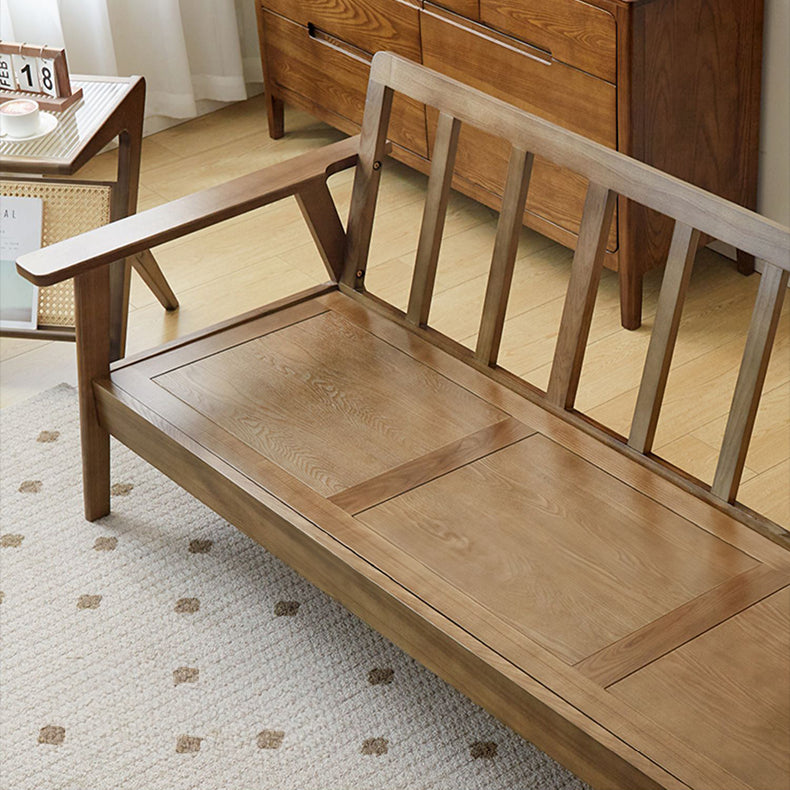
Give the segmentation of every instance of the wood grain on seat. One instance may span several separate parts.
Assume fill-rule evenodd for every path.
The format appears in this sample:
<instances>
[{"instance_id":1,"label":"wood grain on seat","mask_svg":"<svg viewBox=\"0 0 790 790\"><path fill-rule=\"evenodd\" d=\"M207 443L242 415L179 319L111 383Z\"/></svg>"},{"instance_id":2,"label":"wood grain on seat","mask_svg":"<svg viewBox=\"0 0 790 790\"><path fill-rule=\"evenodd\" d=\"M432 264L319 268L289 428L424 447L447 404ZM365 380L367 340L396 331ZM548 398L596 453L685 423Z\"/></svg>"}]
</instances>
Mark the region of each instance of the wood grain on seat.
<instances>
[{"instance_id":1,"label":"wood grain on seat","mask_svg":"<svg viewBox=\"0 0 790 790\"><path fill-rule=\"evenodd\" d=\"M693 747L720 762L733 773L756 788L790 789L790 745L786 738L790 723L790 586L781 590L611 687L612 694L645 712L664 727L677 733Z\"/></svg>"},{"instance_id":2,"label":"wood grain on seat","mask_svg":"<svg viewBox=\"0 0 790 790\"><path fill-rule=\"evenodd\" d=\"M337 315L327 313L237 345L157 377L159 385L323 495L333 495L503 419L508 416Z\"/></svg>"},{"instance_id":3,"label":"wood grain on seat","mask_svg":"<svg viewBox=\"0 0 790 790\"><path fill-rule=\"evenodd\" d=\"M572 664L735 575L755 565L755 560L708 534L543 436L535 435L360 514L359 520L398 546L499 617Z\"/></svg>"}]
</instances>

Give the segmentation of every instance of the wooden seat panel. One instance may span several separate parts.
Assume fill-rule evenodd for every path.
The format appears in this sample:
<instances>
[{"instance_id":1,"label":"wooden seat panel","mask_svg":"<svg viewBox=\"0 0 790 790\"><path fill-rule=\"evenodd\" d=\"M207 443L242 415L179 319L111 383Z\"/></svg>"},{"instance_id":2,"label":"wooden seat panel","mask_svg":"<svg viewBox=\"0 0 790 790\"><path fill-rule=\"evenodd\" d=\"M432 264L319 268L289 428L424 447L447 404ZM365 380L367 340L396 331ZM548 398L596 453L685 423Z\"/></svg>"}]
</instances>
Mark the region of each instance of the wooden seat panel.
<instances>
[{"instance_id":1,"label":"wooden seat panel","mask_svg":"<svg viewBox=\"0 0 790 790\"><path fill-rule=\"evenodd\" d=\"M735 575L753 567L757 561L702 530L542 435L534 435L356 516L366 525L415 557L455 587L571 665Z\"/></svg>"},{"instance_id":2,"label":"wooden seat panel","mask_svg":"<svg viewBox=\"0 0 790 790\"><path fill-rule=\"evenodd\" d=\"M331 496L505 419L506 414L335 313L327 312L259 336L252 329L247 340L156 377L157 384L321 494Z\"/></svg>"},{"instance_id":3,"label":"wooden seat panel","mask_svg":"<svg viewBox=\"0 0 790 790\"><path fill-rule=\"evenodd\" d=\"M790 587L786 587L614 685L610 690L615 696L641 709L662 726L679 735L694 748L716 760L735 775L757 788L790 790L790 743L785 738L784 749L777 742L777 735L790 732Z\"/></svg>"}]
</instances>

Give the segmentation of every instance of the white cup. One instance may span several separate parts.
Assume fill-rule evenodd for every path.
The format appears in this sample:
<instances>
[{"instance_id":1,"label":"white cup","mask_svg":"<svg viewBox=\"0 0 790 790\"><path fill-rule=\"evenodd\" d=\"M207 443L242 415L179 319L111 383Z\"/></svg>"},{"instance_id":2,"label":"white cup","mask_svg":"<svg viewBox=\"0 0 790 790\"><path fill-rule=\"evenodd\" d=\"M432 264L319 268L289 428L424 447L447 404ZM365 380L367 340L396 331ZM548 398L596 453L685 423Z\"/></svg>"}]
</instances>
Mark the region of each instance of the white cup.
<instances>
[{"instance_id":1,"label":"white cup","mask_svg":"<svg viewBox=\"0 0 790 790\"><path fill-rule=\"evenodd\" d=\"M38 132L40 119L38 103L31 99L22 98L10 100L0 104L0 130L9 137L22 138L32 136Z\"/></svg>"}]
</instances>

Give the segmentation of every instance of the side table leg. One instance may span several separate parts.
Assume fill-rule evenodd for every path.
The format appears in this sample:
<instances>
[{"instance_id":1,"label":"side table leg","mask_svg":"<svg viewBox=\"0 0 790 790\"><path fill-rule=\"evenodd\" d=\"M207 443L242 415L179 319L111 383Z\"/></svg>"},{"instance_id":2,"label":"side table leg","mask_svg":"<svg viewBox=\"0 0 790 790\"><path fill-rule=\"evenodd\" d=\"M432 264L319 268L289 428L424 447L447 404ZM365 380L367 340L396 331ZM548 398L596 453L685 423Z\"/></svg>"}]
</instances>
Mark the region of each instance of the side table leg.
<instances>
[{"instance_id":1,"label":"side table leg","mask_svg":"<svg viewBox=\"0 0 790 790\"><path fill-rule=\"evenodd\" d=\"M165 278L158 264L149 249L132 258L132 264L145 283L166 310L171 311L177 309L179 305L178 299Z\"/></svg>"}]
</instances>

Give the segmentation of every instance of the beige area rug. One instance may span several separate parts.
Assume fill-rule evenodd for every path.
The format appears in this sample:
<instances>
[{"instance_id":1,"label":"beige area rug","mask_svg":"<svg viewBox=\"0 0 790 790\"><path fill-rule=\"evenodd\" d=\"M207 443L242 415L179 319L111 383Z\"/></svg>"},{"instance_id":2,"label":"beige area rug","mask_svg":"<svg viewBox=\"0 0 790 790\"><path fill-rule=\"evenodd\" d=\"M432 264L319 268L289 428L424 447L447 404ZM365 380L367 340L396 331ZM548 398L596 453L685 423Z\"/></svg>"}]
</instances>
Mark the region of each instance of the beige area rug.
<instances>
[{"instance_id":1,"label":"beige area rug","mask_svg":"<svg viewBox=\"0 0 790 790\"><path fill-rule=\"evenodd\" d=\"M583 790L583 783L418 664L123 447L113 445L113 514L93 525L82 518L76 392L64 384L29 402L0 412L1 505L0 552L0 785L3 790L352 790Z\"/></svg>"}]
</instances>

